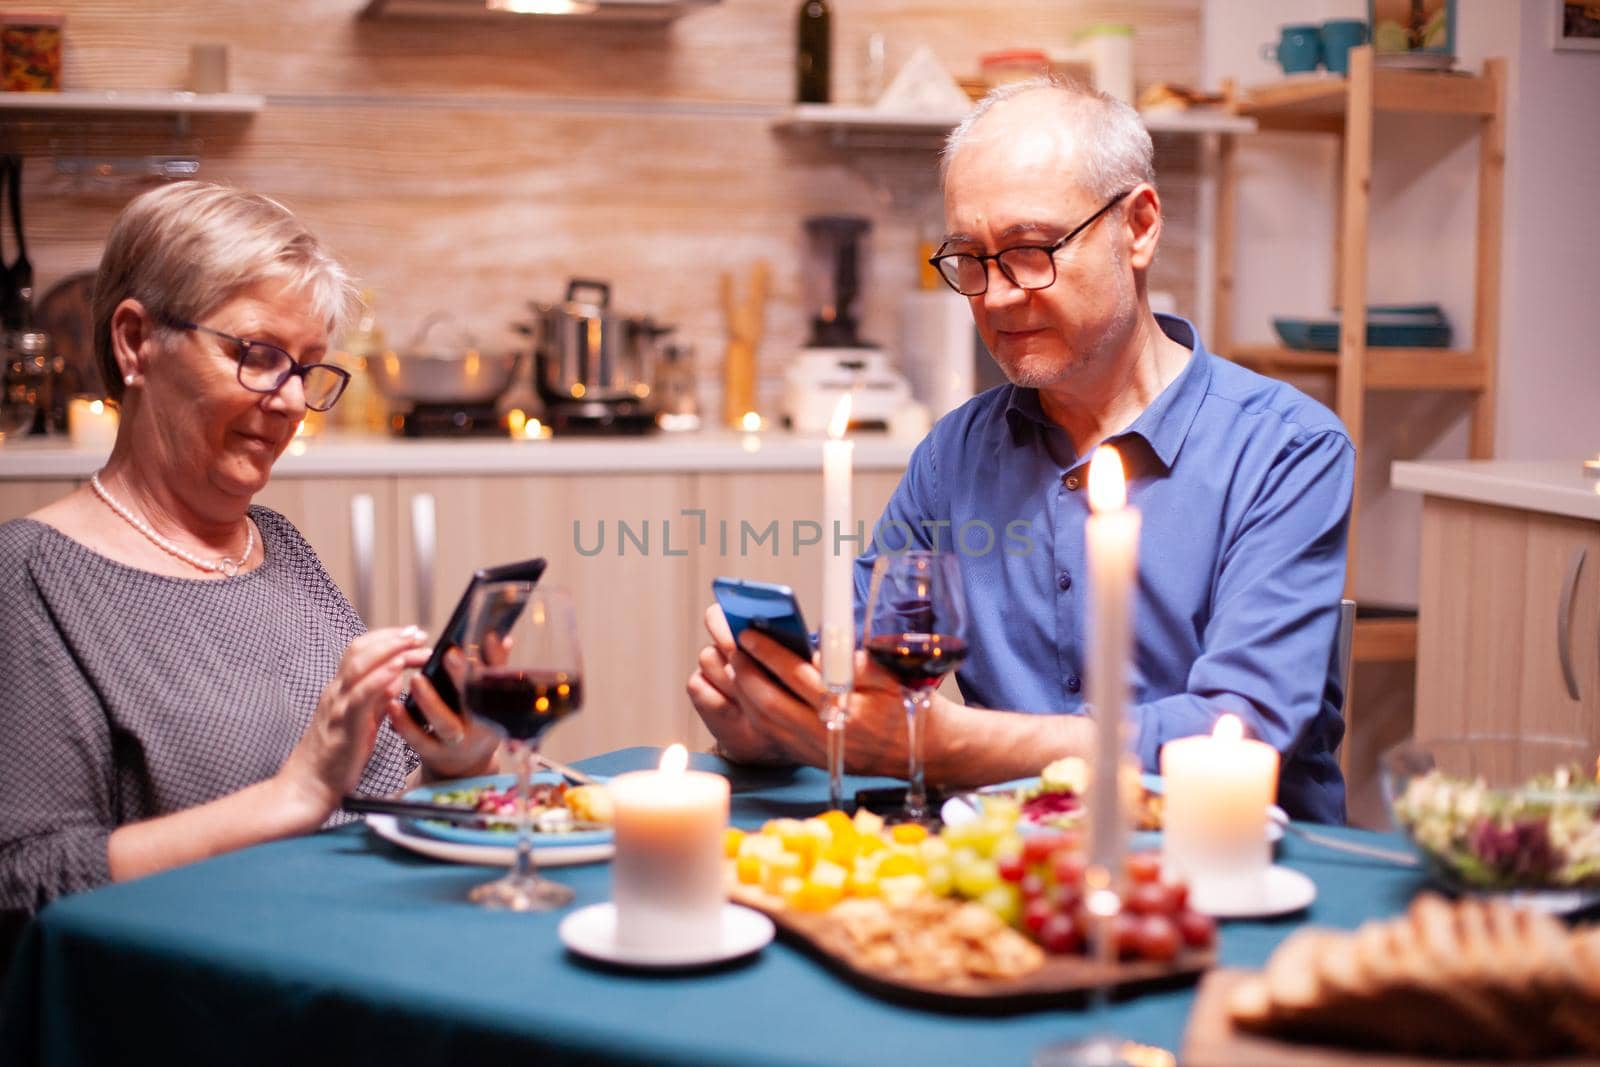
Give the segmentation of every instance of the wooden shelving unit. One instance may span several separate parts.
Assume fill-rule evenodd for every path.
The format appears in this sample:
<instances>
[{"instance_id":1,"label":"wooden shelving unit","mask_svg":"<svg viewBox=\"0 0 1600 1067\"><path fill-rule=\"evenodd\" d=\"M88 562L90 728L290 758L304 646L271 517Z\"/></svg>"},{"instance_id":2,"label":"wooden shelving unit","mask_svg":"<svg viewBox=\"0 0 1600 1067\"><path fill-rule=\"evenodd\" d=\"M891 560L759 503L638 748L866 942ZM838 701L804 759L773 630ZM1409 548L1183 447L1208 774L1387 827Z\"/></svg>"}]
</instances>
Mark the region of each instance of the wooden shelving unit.
<instances>
[{"instance_id":1,"label":"wooden shelving unit","mask_svg":"<svg viewBox=\"0 0 1600 1067\"><path fill-rule=\"evenodd\" d=\"M868 106L849 106L822 104L798 104L775 119L772 127L782 133L824 136L840 147L937 147L964 115L901 114ZM1244 134L1254 132L1258 125L1253 119L1221 109L1140 112L1146 127L1154 135Z\"/></svg>"},{"instance_id":2,"label":"wooden shelving unit","mask_svg":"<svg viewBox=\"0 0 1600 1067\"><path fill-rule=\"evenodd\" d=\"M1372 391L1453 391L1471 394L1470 456L1478 459L1492 456L1499 311L1501 228L1505 142L1504 105L1506 62L1499 58L1488 60L1481 75L1377 69L1371 47L1352 49L1349 77L1297 78L1245 90L1234 105L1239 115L1253 119L1261 130L1321 133L1341 138L1343 168L1334 261L1341 320L1339 351L1318 352L1233 344L1232 323L1235 198L1234 137L1220 136L1215 299L1212 330L1218 351L1243 364L1273 375L1332 375L1336 408L1359 452L1365 446L1364 401ZM1423 348L1368 348L1366 344L1367 261L1374 118L1377 112L1403 112L1461 116L1479 122L1480 144L1473 347L1470 351ZM1414 660L1417 635L1416 618L1357 618L1353 657L1368 661ZM1353 504L1347 593L1354 586L1358 515Z\"/></svg>"}]
</instances>

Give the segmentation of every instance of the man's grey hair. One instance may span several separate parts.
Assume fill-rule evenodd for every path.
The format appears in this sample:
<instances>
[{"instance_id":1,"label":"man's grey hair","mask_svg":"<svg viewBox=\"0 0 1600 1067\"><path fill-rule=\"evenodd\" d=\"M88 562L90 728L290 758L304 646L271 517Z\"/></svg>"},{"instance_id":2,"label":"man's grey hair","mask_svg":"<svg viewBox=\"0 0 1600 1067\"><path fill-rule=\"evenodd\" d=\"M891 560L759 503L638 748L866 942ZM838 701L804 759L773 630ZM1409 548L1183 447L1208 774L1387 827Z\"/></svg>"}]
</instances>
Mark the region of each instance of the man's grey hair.
<instances>
[{"instance_id":1,"label":"man's grey hair","mask_svg":"<svg viewBox=\"0 0 1600 1067\"><path fill-rule=\"evenodd\" d=\"M1076 127L1075 177L1095 196L1104 200L1142 183L1154 183L1153 142L1137 111L1126 103L1068 80L1050 76L1008 84L990 91L948 136L941 157L940 177L943 184L955 154L976 139L973 131L987 113L999 103L1030 93L1048 93L1066 98L1073 105L1069 110Z\"/></svg>"}]
</instances>

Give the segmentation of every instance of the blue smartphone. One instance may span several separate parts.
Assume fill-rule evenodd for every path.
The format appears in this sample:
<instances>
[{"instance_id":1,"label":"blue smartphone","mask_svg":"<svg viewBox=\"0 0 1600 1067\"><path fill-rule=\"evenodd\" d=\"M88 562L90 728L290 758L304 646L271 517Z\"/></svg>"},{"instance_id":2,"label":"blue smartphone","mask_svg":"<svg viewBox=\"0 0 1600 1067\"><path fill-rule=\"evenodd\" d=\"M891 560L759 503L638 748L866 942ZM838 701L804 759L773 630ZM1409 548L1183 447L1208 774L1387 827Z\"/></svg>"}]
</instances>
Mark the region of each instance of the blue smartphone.
<instances>
[{"instance_id":1,"label":"blue smartphone","mask_svg":"<svg viewBox=\"0 0 1600 1067\"><path fill-rule=\"evenodd\" d=\"M725 616L735 642L746 628L753 628L776 641L801 658L810 661L812 654L812 643L797 600L791 588L785 585L720 577L713 581L713 593Z\"/></svg>"}]
</instances>

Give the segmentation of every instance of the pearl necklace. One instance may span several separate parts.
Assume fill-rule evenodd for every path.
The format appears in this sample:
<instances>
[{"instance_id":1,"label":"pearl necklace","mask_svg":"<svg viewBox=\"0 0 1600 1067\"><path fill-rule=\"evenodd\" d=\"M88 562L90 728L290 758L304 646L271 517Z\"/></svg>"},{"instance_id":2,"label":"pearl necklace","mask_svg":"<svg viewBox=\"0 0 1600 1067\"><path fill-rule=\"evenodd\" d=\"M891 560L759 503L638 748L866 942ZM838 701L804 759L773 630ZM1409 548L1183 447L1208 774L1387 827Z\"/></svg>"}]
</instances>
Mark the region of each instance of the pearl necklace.
<instances>
[{"instance_id":1,"label":"pearl necklace","mask_svg":"<svg viewBox=\"0 0 1600 1067\"><path fill-rule=\"evenodd\" d=\"M106 505L159 548L201 570L221 573L228 577L236 576L241 566L250 559L254 546L254 526L246 518L247 542L242 554L237 560L223 555L214 561L204 560L158 534L142 519L113 497L101 482L97 471L91 477L91 487Z\"/></svg>"}]
</instances>

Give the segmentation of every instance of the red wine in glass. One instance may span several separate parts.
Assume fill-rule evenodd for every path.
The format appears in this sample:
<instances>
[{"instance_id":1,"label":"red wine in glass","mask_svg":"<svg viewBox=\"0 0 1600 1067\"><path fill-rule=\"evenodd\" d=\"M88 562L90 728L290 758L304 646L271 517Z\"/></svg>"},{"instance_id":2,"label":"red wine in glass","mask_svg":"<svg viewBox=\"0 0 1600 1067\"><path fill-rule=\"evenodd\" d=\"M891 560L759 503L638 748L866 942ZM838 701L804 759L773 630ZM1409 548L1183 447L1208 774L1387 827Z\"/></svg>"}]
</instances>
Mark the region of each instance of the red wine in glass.
<instances>
[{"instance_id":1,"label":"red wine in glass","mask_svg":"<svg viewBox=\"0 0 1600 1067\"><path fill-rule=\"evenodd\" d=\"M468 704L476 714L496 725L511 738L522 741L539 738L555 723L580 709L582 701L582 676L561 671L506 668L479 668L468 680L466 697Z\"/></svg>"},{"instance_id":2,"label":"red wine in glass","mask_svg":"<svg viewBox=\"0 0 1600 1067\"><path fill-rule=\"evenodd\" d=\"M874 661L893 674L905 689L919 690L935 688L943 676L959 667L967 656L967 643L961 638L949 635L917 633L901 633L875 636L865 641L864 647Z\"/></svg>"}]
</instances>

